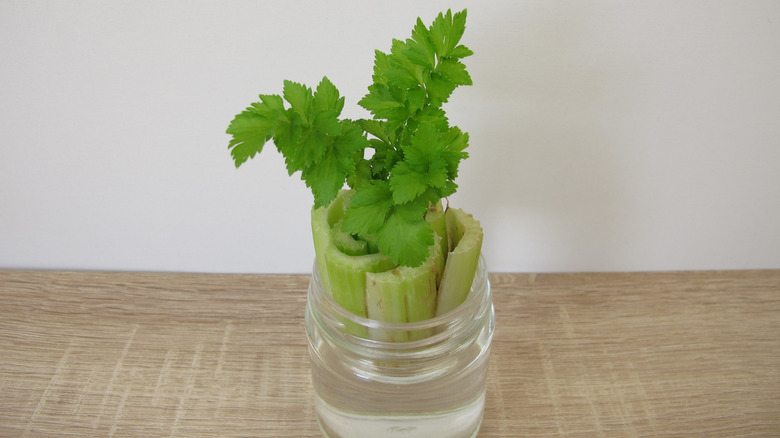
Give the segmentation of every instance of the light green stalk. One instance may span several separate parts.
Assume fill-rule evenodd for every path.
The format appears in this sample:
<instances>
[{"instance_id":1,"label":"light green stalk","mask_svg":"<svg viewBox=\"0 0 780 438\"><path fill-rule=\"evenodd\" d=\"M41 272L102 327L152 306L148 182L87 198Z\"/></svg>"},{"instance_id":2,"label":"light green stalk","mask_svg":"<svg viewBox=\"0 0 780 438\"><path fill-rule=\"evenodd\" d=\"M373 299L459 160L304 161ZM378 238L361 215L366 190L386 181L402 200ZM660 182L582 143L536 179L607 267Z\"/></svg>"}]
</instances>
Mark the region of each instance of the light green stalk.
<instances>
[{"instance_id":1,"label":"light green stalk","mask_svg":"<svg viewBox=\"0 0 780 438\"><path fill-rule=\"evenodd\" d=\"M345 254L351 256L357 256L369 254L369 247L366 241L357 239L353 236L341 230L342 221L340 221L330 230L331 234L331 238L336 247Z\"/></svg>"},{"instance_id":2,"label":"light green stalk","mask_svg":"<svg viewBox=\"0 0 780 438\"><path fill-rule=\"evenodd\" d=\"M326 260L327 256L328 248L335 245L331 235L331 230L342 218L346 208L345 201L348 202L352 195L351 191L344 190L340 192L336 199L327 206L313 209L311 213L311 223L313 240L320 278L322 283L329 292L330 290L330 284Z\"/></svg>"},{"instance_id":3,"label":"light green stalk","mask_svg":"<svg viewBox=\"0 0 780 438\"><path fill-rule=\"evenodd\" d=\"M440 252L441 262L439 266L437 266L440 276L446 262L449 250L448 233L447 229L446 216L440 201L437 205L432 207L427 213L425 219L431 226L436 236L440 236L442 238L437 240L439 254ZM437 285L439 284L441 277L437 278Z\"/></svg>"},{"instance_id":4,"label":"light green stalk","mask_svg":"<svg viewBox=\"0 0 780 438\"><path fill-rule=\"evenodd\" d=\"M388 322L414 322L426 320L435 316L438 281L441 275L442 259L439 243L441 236L435 234L435 244L430 247L429 256L423 264L417 267L400 266L389 271L367 274L365 292L368 318ZM373 339L400 342L425 336L428 333L412 333L405 331L373 330L371 334Z\"/></svg>"},{"instance_id":5,"label":"light green stalk","mask_svg":"<svg viewBox=\"0 0 780 438\"><path fill-rule=\"evenodd\" d=\"M345 190L327 207L321 207L312 211L312 231L320 278L324 288L342 307L359 316L367 317L365 298L366 273L371 272L379 272L391 269L395 266L387 256L378 253L374 254L351 255L345 254L335 241L340 239L345 242L352 237L343 233L333 231L335 226L340 223L352 192ZM347 324L354 334L364 334L364 330L359 329L352 324ZM338 235L335 240L334 234Z\"/></svg>"},{"instance_id":6,"label":"light green stalk","mask_svg":"<svg viewBox=\"0 0 780 438\"><path fill-rule=\"evenodd\" d=\"M445 213L447 225L450 253L449 252L439 288L437 315L441 315L455 308L465 300L471 288L477 267L482 244L483 234L480 224L470 215L459 209L449 208Z\"/></svg>"}]
</instances>

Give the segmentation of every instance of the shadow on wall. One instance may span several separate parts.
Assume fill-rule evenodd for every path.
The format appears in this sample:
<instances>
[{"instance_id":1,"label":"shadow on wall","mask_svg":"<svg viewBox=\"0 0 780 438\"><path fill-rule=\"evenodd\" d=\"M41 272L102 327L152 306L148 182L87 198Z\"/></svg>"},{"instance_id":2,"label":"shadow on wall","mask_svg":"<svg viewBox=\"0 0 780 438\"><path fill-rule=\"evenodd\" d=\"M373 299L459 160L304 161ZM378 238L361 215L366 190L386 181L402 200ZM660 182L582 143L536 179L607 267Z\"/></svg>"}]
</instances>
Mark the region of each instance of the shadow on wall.
<instances>
[{"instance_id":1,"label":"shadow on wall","mask_svg":"<svg viewBox=\"0 0 780 438\"><path fill-rule=\"evenodd\" d=\"M620 162L621 144L610 129L616 100L622 99L609 85L615 71L590 59L596 42L587 39L587 26L598 24L598 17L588 17L588 3L543 3L537 7L519 6L513 10L484 9L478 26L489 30L473 47L475 53L470 66L475 84L469 97L482 108L462 109L471 117L471 158L465 162L459 185L475 203L473 209L496 238L486 239L486 252L502 261L495 266L500 270L541 271L595 270L602 266L619 264L622 220L621 208L626 196L625 181Z\"/></svg>"}]
</instances>

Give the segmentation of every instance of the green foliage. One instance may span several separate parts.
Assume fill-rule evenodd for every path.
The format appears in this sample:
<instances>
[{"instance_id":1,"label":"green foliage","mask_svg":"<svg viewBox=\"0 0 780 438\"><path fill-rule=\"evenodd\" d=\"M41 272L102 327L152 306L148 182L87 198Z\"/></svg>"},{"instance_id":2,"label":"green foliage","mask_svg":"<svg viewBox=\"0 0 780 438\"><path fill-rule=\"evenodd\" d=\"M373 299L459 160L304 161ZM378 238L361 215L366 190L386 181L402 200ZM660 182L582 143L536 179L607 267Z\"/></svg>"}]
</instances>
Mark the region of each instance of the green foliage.
<instances>
[{"instance_id":1,"label":"green foliage","mask_svg":"<svg viewBox=\"0 0 780 438\"><path fill-rule=\"evenodd\" d=\"M272 139L280 153L284 156L288 174L301 171L301 177L313 192L315 207L326 205L333 200L348 178L356 174L357 168L355 157L362 154L369 144L362 130L354 122L339 119L345 100L328 78L324 77L314 91L304 85L290 81L284 81L283 98L277 95L260 95L261 101L253 104L233 119L226 132L234 137L228 144L237 167L260 152L267 141ZM290 106L285 108L284 101Z\"/></svg>"},{"instance_id":2,"label":"green foliage","mask_svg":"<svg viewBox=\"0 0 780 438\"><path fill-rule=\"evenodd\" d=\"M374 119L353 120L339 119L345 100L327 77L323 79L314 91L302 84L285 81L282 95L261 95L260 100L235 117L226 132L232 135L229 147L237 167L260 152L267 141L272 139L284 157L290 176L297 171L313 193L315 207L328 205L346 183L356 191L344 216L341 230L365 240L375 241L379 251L391 257L394 263L415 267L423 263L434 240L432 228L424 219L427 208L455 192L459 162L467 157L468 135L456 127L451 127L442 106L458 86L471 85L472 80L461 60L473 53L459 42L465 30L466 10L454 14L450 11L438 15L428 28L419 17L409 39L392 41L389 53L376 50L372 83L359 103Z\"/></svg>"}]
</instances>

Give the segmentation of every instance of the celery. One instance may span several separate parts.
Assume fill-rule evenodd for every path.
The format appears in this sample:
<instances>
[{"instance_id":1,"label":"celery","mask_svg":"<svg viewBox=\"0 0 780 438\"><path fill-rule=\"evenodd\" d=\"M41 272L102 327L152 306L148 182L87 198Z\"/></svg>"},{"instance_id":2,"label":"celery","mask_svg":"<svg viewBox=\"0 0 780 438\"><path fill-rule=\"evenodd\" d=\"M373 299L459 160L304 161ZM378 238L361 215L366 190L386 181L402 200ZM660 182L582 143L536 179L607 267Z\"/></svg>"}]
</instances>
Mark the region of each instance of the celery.
<instances>
[{"instance_id":1,"label":"celery","mask_svg":"<svg viewBox=\"0 0 780 438\"><path fill-rule=\"evenodd\" d=\"M353 256L365 255L369 253L369 247L366 241L356 239L355 237L345 232L341 231L341 220L331 229L331 237L334 243L339 250L348 255Z\"/></svg>"},{"instance_id":2,"label":"celery","mask_svg":"<svg viewBox=\"0 0 780 438\"><path fill-rule=\"evenodd\" d=\"M441 237L441 239L437 239L438 251L440 253L441 261L437 267L439 275L437 278L437 286L441 278L441 273L449 251L448 234L447 229L445 212L443 211L441 200L436 205L432 206L427 213L425 219L431 226L434 232L434 234Z\"/></svg>"},{"instance_id":3,"label":"celery","mask_svg":"<svg viewBox=\"0 0 780 438\"><path fill-rule=\"evenodd\" d=\"M438 235L434 237L436 241L429 249L429 256L421 266L415 267L400 266L389 271L367 274L365 292L368 318L386 322L414 322L426 320L435 316L436 301L442 254L438 243L442 238ZM424 336L426 333L416 333L374 330L371 337L378 340L397 341L403 341Z\"/></svg>"},{"instance_id":4,"label":"celery","mask_svg":"<svg viewBox=\"0 0 780 438\"><path fill-rule=\"evenodd\" d=\"M325 287L338 304L354 314L363 317L368 317L366 305L365 287L367 274L374 272L381 272L390 269L394 266L387 256L380 254L371 254L356 256L350 256L343 253L334 245L329 245L324 256L329 284ZM367 336L366 327L345 319L343 322L348 332L363 337Z\"/></svg>"},{"instance_id":5,"label":"celery","mask_svg":"<svg viewBox=\"0 0 780 438\"><path fill-rule=\"evenodd\" d=\"M449 208L446 213L448 236L450 248L439 289L437 315L443 314L453 309L463 302L470 291L477 267L482 244L483 234L480 224L470 215L459 209Z\"/></svg>"},{"instance_id":6,"label":"celery","mask_svg":"<svg viewBox=\"0 0 780 438\"><path fill-rule=\"evenodd\" d=\"M326 249L334 244L331 238L331 229L342 219L345 208L344 203L350 199L352 192L343 189L332 202L326 207L321 207L312 209L311 218L312 233L315 250L321 281L326 286L326 290L330 290L327 265L326 264Z\"/></svg>"},{"instance_id":7,"label":"celery","mask_svg":"<svg viewBox=\"0 0 780 438\"><path fill-rule=\"evenodd\" d=\"M312 231L315 250L321 280L325 288L342 307L359 316L366 316L365 293L365 275L369 272L380 272L396 267L387 256L380 254L349 254L344 252L343 247L350 245L343 243L353 238L347 234L336 230L353 193L349 190L342 190L330 205L312 210Z\"/></svg>"},{"instance_id":8,"label":"celery","mask_svg":"<svg viewBox=\"0 0 780 438\"><path fill-rule=\"evenodd\" d=\"M428 27L418 18L410 39L393 39L389 52L375 51L373 82L358 104L372 115L371 119L352 120L341 116L345 100L335 85L325 76L315 88L288 80L284 80L281 94L260 94L259 99L233 118L226 132L232 136L228 147L237 167L262 151L265 144L271 139L284 158L288 173L292 175L298 172L312 192L315 208L327 206L334 201L345 184L355 191L350 208L344 212L341 230L368 243L368 253L379 252L388 255L395 264L413 267L420 266L428 255L428 248L434 241L434 231L425 219L429 207L454 194L460 162L467 157L469 134L451 125L443 107L457 87L473 85L463 60L474 53L459 42L465 30L466 10L455 13L449 10L438 15Z\"/></svg>"},{"instance_id":9,"label":"celery","mask_svg":"<svg viewBox=\"0 0 780 438\"><path fill-rule=\"evenodd\" d=\"M355 256L350 256L340 251L335 245L327 246L325 256L327 273L329 281L329 291L333 297L340 305L356 315L367 317L365 293L367 279L366 275L370 273L381 272L391 269L395 266L387 256L378 253Z\"/></svg>"},{"instance_id":10,"label":"celery","mask_svg":"<svg viewBox=\"0 0 780 438\"><path fill-rule=\"evenodd\" d=\"M337 230L346 207L353 192L343 189L328 207L320 207L312 210L312 232L318 269L323 287L334 299L342 307L355 314L363 317L367 316L365 295L366 273L371 272L379 272L391 269L395 266L386 255L378 254L349 255L344 252L337 241L347 241L352 238L347 234ZM366 329L350 321L343 321L348 331L353 334L360 336L366 336Z\"/></svg>"},{"instance_id":11,"label":"celery","mask_svg":"<svg viewBox=\"0 0 780 438\"><path fill-rule=\"evenodd\" d=\"M331 205L312 210L312 227L320 272L326 289L342 307L359 316L386 322L413 322L425 320L453 309L463 302L469 292L476 270L482 242L482 230L477 220L459 209L450 208L443 213L440 203L430 209L425 217L434 231L435 239L423 264L417 267L397 266L386 255L363 253L364 247L350 235L339 230L341 219L351 200L352 191L343 189ZM370 334L374 340L405 341L422 337L428 334L374 330ZM353 333L363 335L365 330L349 327ZM351 253L356 246L363 248L357 253Z\"/></svg>"},{"instance_id":12,"label":"celery","mask_svg":"<svg viewBox=\"0 0 780 438\"><path fill-rule=\"evenodd\" d=\"M391 322L421 321L456 308L468 295L477 266L483 236L478 222L458 209L442 210L442 200L454 194L460 161L468 157L469 134L450 124L443 107L457 87L473 84L463 60L474 53L460 42L465 30L466 10L439 14L428 27L418 18L410 38L393 40L389 52L375 51L373 82L357 104L369 112L373 118L354 120L341 117L345 99L326 76L313 88L286 79L281 94L264 94L232 120L226 131L231 137L228 147L237 168L260 152L271 139L283 156L289 175L298 172L314 196L311 223L318 270L323 287L343 308L359 316ZM414 339L426 333L393 333L379 332L370 334L378 339L403 340ZM367 335L365 328L344 323L352 334Z\"/></svg>"}]
</instances>

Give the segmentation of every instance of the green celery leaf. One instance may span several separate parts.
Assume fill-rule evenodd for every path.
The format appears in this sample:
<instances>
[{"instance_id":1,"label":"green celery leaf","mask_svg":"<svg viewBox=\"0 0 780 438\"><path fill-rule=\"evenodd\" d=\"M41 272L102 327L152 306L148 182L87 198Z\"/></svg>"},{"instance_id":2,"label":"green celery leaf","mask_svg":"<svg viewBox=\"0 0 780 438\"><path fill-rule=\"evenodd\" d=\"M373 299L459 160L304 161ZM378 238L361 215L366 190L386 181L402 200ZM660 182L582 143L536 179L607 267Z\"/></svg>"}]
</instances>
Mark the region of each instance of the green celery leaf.
<instances>
[{"instance_id":1,"label":"green celery leaf","mask_svg":"<svg viewBox=\"0 0 780 438\"><path fill-rule=\"evenodd\" d=\"M313 99L313 94L311 89L302 84L286 80L284 80L283 95L286 101L290 103L292 110L296 112L305 121L309 121L310 110Z\"/></svg>"},{"instance_id":2,"label":"green celery leaf","mask_svg":"<svg viewBox=\"0 0 780 438\"><path fill-rule=\"evenodd\" d=\"M408 222L413 222L419 220L423 220L426 213L431 204L426 196L422 196L415 200L407 203L395 205L394 210L397 213Z\"/></svg>"},{"instance_id":3,"label":"green celery leaf","mask_svg":"<svg viewBox=\"0 0 780 438\"><path fill-rule=\"evenodd\" d=\"M423 67L409 59L406 55L408 51L406 43L395 40L391 54L387 59L390 67L384 72L385 85L397 87L401 89L406 89L421 85L423 76Z\"/></svg>"},{"instance_id":4,"label":"green celery leaf","mask_svg":"<svg viewBox=\"0 0 780 438\"><path fill-rule=\"evenodd\" d=\"M338 118L338 112L335 110L320 110L314 118L313 125L314 129L323 134L331 136L336 136L340 134L341 130L341 123Z\"/></svg>"},{"instance_id":5,"label":"green celery leaf","mask_svg":"<svg viewBox=\"0 0 780 438\"><path fill-rule=\"evenodd\" d=\"M403 52L410 61L415 64L430 69L434 68L435 61L435 49L429 35L429 30L419 17L412 33L412 38L406 40L406 47Z\"/></svg>"},{"instance_id":6,"label":"green celery leaf","mask_svg":"<svg viewBox=\"0 0 780 438\"><path fill-rule=\"evenodd\" d=\"M387 180L391 169L398 161L400 157L397 151L389 144L373 138L370 143L372 148L374 149L374 154L369 160L372 170L372 174L375 179Z\"/></svg>"},{"instance_id":7,"label":"green celery leaf","mask_svg":"<svg viewBox=\"0 0 780 438\"><path fill-rule=\"evenodd\" d=\"M441 133L436 126L429 122L425 122L420 124L418 129L411 138L411 143L404 148L404 159L411 167L422 175L422 179L427 186L431 186L439 188L443 187L449 176L447 162L443 155L445 151Z\"/></svg>"},{"instance_id":8,"label":"green celery leaf","mask_svg":"<svg viewBox=\"0 0 780 438\"><path fill-rule=\"evenodd\" d=\"M467 14L467 10L465 9L460 12L454 14L452 20L452 24L448 32L447 39L448 46L451 48L455 48L464 34L466 26Z\"/></svg>"},{"instance_id":9,"label":"green celery leaf","mask_svg":"<svg viewBox=\"0 0 780 438\"><path fill-rule=\"evenodd\" d=\"M421 172L426 172L431 162L438 158L440 153L443 148L442 135L435 125L428 121L423 121L413 134L409 145L405 145L403 149L405 160L409 162L412 167Z\"/></svg>"},{"instance_id":10,"label":"green celery leaf","mask_svg":"<svg viewBox=\"0 0 780 438\"><path fill-rule=\"evenodd\" d=\"M281 97L276 95L260 95L261 103L255 103L234 118L225 132L232 136L228 146L237 168L248 159L252 158L261 151L265 143L272 138L280 123L284 109Z\"/></svg>"},{"instance_id":11,"label":"green celery leaf","mask_svg":"<svg viewBox=\"0 0 780 438\"><path fill-rule=\"evenodd\" d=\"M426 102L427 97L427 93L425 89L418 85L408 90L407 96L408 108L409 113L415 113L423 108Z\"/></svg>"},{"instance_id":12,"label":"green celery leaf","mask_svg":"<svg viewBox=\"0 0 780 438\"><path fill-rule=\"evenodd\" d=\"M439 188L430 186L419 196L415 200L411 202L416 205L420 208L429 208L433 205L435 205L443 198L450 195L449 194L445 194L449 188L451 181L446 181L443 188Z\"/></svg>"},{"instance_id":13,"label":"green celery leaf","mask_svg":"<svg viewBox=\"0 0 780 438\"><path fill-rule=\"evenodd\" d=\"M233 136L228 145L236 167L238 167L250 158L261 152L264 145L271 137L274 128L267 119L251 111L244 111L236 116L231 122L226 132Z\"/></svg>"},{"instance_id":14,"label":"green celery leaf","mask_svg":"<svg viewBox=\"0 0 780 438\"><path fill-rule=\"evenodd\" d=\"M430 29L431 41L436 50L436 54L440 57L447 56L448 47L447 46L447 32L449 25L452 20L452 10L448 9L446 17L443 13L440 13L433 22Z\"/></svg>"},{"instance_id":15,"label":"green celery leaf","mask_svg":"<svg viewBox=\"0 0 780 438\"><path fill-rule=\"evenodd\" d=\"M451 26L452 16L451 10L448 10L446 14L440 13L433 22L430 28L430 36L435 48L436 52L439 57L446 57L450 48L448 44L448 32Z\"/></svg>"},{"instance_id":16,"label":"green celery leaf","mask_svg":"<svg viewBox=\"0 0 780 438\"><path fill-rule=\"evenodd\" d=\"M327 205L335 198L347 179L353 176L360 178L357 174L357 161L363 161L362 152L368 145L368 141L357 124L345 119L341 124L341 134L335 137L324 136L309 128L311 137L304 137L307 141L302 141L298 146L299 154L319 151L319 146L324 145L326 150L319 158L306 162L301 177L311 189L315 199L315 207ZM364 181L351 179L351 183L355 185L363 185ZM309 157L304 155L304 159Z\"/></svg>"},{"instance_id":17,"label":"green celery leaf","mask_svg":"<svg viewBox=\"0 0 780 438\"><path fill-rule=\"evenodd\" d=\"M395 207L385 222L376 234L377 244L381 252L388 255L394 263L412 267L420 266L427 257L429 252L428 247L434 243L433 231L429 223L425 221L423 217L425 209L420 213L416 205L410 204L405 204Z\"/></svg>"},{"instance_id":18,"label":"green celery leaf","mask_svg":"<svg viewBox=\"0 0 780 438\"><path fill-rule=\"evenodd\" d=\"M351 189L357 189L369 184L372 179L372 169L369 160L360 159L355 162L355 171L347 177L347 183Z\"/></svg>"},{"instance_id":19,"label":"green celery leaf","mask_svg":"<svg viewBox=\"0 0 780 438\"><path fill-rule=\"evenodd\" d=\"M453 126L447 130L441 139L446 148L449 150L460 152L464 151L468 146L469 134L461 131L457 126Z\"/></svg>"},{"instance_id":20,"label":"green celery leaf","mask_svg":"<svg viewBox=\"0 0 780 438\"><path fill-rule=\"evenodd\" d=\"M442 155L442 157L447 164L448 174L448 179L453 180L457 177L459 162L468 157L468 153L464 151L468 147L469 133L464 133L457 127L451 127L443 137L443 141L445 145Z\"/></svg>"},{"instance_id":21,"label":"green celery leaf","mask_svg":"<svg viewBox=\"0 0 780 438\"><path fill-rule=\"evenodd\" d=\"M427 185L438 188L444 187L448 180L449 176L447 162L444 160L441 151L430 163L427 171L425 181Z\"/></svg>"},{"instance_id":22,"label":"green celery leaf","mask_svg":"<svg viewBox=\"0 0 780 438\"><path fill-rule=\"evenodd\" d=\"M380 84L375 84L369 87L369 93L362 98L358 103L373 114L377 118L397 121L398 120L404 120L408 117L408 113L402 101L399 101L392 93L389 88Z\"/></svg>"},{"instance_id":23,"label":"green celery leaf","mask_svg":"<svg viewBox=\"0 0 780 438\"><path fill-rule=\"evenodd\" d=\"M346 174L350 174L355 171L356 162L356 158L363 162L363 152L369 143L360 127L351 121L346 120L342 122L342 133L334 139L332 146L336 153L342 170Z\"/></svg>"},{"instance_id":24,"label":"green celery leaf","mask_svg":"<svg viewBox=\"0 0 780 438\"><path fill-rule=\"evenodd\" d=\"M351 200L351 202L344 214L342 225L342 230L348 233L362 235L362 236L376 233L385 222L392 209L393 201L389 185L386 181L374 180L370 184L357 188Z\"/></svg>"},{"instance_id":25,"label":"green celery leaf","mask_svg":"<svg viewBox=\"0 0 780 438\"><path fill-rule=\"evenodd\" d=\"M464 33L467 12L464 8L464 10L453 15L450 9L446 14L440 13L431 25L430 33L437 53L441 58L453 57L452 53Z\"/></svg>"},{"instance_id":26,"label":"green celery leaf","mask_svg":"<svg viewBox=\"0 0 780 438\"><path fill-rule=\"evenodd\" d=\"M410 63L407 57L406 53L409 49L408 48L408 44L406 41L402 41L398 39L393 39L392 42L390 54L388 56L387 60L391 67L394 65L392 64L398 62L402 62Z\"/></svg>"},{"instance_id":27,"label":"green celery leaf","mask_svg":"<svg viewBox=\"0 0 780 438\"><path fill-rule=\"evenodd\" d=\"M386 72L385 79L386 84L402 89L406 89L415 87L421 85L422 80L422 68L409 63L404 64L404 63L393 61L393 67Z\"/></svg>"},{"instance_id":28,"label":"green celery leaf","mask_svg":"<svg viewBox=\"0 0 780 438\"><path fill-rule=\"evenodd\" d=\"M385 122L378 120L366 119L362 119L357 121L357 122L362 129L369 134L384 142L389 142L389 139L385 129Z\"/></svg>"},{"instance_id":29,"label":"green celery leaf","mask_svg":"<svg viewBox=\"0 0 780 438\"><path fill-rule=\"evenodd\" d=\"M340 97L338 89L335 86L327 77L323 77L316 90L313 96L313 101L312 105L314 110L318 113L322 111L334 111L336 119L340 114L343 108L345 100L344 97Z\"/></svg>"},{"instance_id":30,"label":"green celery leaf","mask_svg":"<svg viewBox=\"0 0 780 438\"><path fill-rule=\"evenodd\" d=\"M253 103L252 105L258 112L270 117L271 115L275 114L277 115L284 111L285 111L284 104L281 96L277 95L258 95L262 102L258 103Z\"/></svg>"},{"instance_id":31,"label":"green celery leaf","mask_svg":"<svg viewBox=\"0 0 780 438\"><path fill-rule=\"evenodd\" d=\"M303 171L301 177L312 191L314 198L314 204L315 208L327 205L336 197L340 189L344 186L345 180L345 175L340 166L338 157L333 148L316 163Z\"/></svg>"},{"instance_id":32,"label":"green celery leaf","mask_svg":"<svg viewBox=\"0 0 780 438\"><path fill-rule=\"evenodd\" d=\"M296 163L300 163L300 167L303 169L307 168L318 162L326 154L329 144L332 140L319 133L314 129L310 128L304 128L299 142L293 153Z\"/></svg>"},{"instance_id":33,"label":"green celery leaf","mask_svg":"<svg viewBox=\"0 0 780 438\"><path fill-rule=\"evenodd\" d=\"M412 136L410 145L411 149L415 149L421 151L428 151L427 157L430 159L430 155L435 151L439 150L443 147L442 136L439 130L431 121L422 121L419 126Z\"/></svg>"},{"instance_id":34,"label":"green celery leaf","mask_svg":"<svg viewBox=\"0 0 780 438\"><path fill-rule=\"evenodd\" d=\"M426 81L426 87L428 91L431 102L434 106L439 106L447 101L457 85L444 76L433 71L430 76Z\"/></svg>"},{"instance_id":35,"label":"green celery leaf","mask_svg":"<svg viewBox=\"0 0 780 438\"><path fill-rule=\"evenodd\" d=\"M390 177L390 184L392 191L393 199L396 204L400 204L408 202L416 198L425 191L428 187L426 175L419 172L414 169L405 161L399 161L392 169Z\"/></svg>"},{"instance_id":36,"label":"green celery leaf","mask_svg":"<svg viewBox=\"0 0 780 438\"><path fill-rule=\"evenodd\" d=\"M472 51L463 45L459 45L452 50L449 54L449 58L458 59L467 57L473 55L473 51Z\"/></svg>"},{"instance_id":37,"label":"green celery leaf","mask_svg":"<svg viewBox=\"0 0 780 438\"><path fill-rule=\"evenodd\" d=\"M392 68L391 63L390 65L389 55L385 53L375 49L375 58L372 78L375 84L387 85L386 72Z\"/></svg>"},{"instance_id":38,"label":"green celery leaf","mask_svg":"<svg viewBox=\"0 0 780 438\"><path fill-rule=\"evenodd\" d=\"M449 127L449 122L443 109L430 105L423 108L420 112L415 115L420 124L427 122L432 123L440 131L446 131Z\"/></svg>"},{"instance_id":39,"label":"green celery leaf","mask_svg":"<svg viewBox=\"0 0 780 438\"><path fill-rule=\"evenodd\" d=\"M465 65L459 61L454 59L443 59L436 67L435 71L448 79L448 80L457 85L472 85L472 80L466 69Z\"/></svg>"},{"instance_id":40,"label":"green celery leaf","mask_svg":"<svg viewBox=\"0 0 780 438\"><path fill-rule=\"evenodd\" d=\"M289 175L301 170L304 168L304 164L296 153L303 131L303 122L300 116L290 108L284 114L284 123L280 123L274 135L273 139L278 151L284 156L287 169Z\"/></svg>"},{"instance_id":41,"label":"green celery leaf","mask_svg":"<svg viewBox=\"0 0 780 438\"><path fill-rule=\"evenodd\" d=\"M451 180L448 180L443 188L440 189L438 195L439 199L448 197L452 195L456 192L458 185Z\"/></svg>"}]
</instances>

